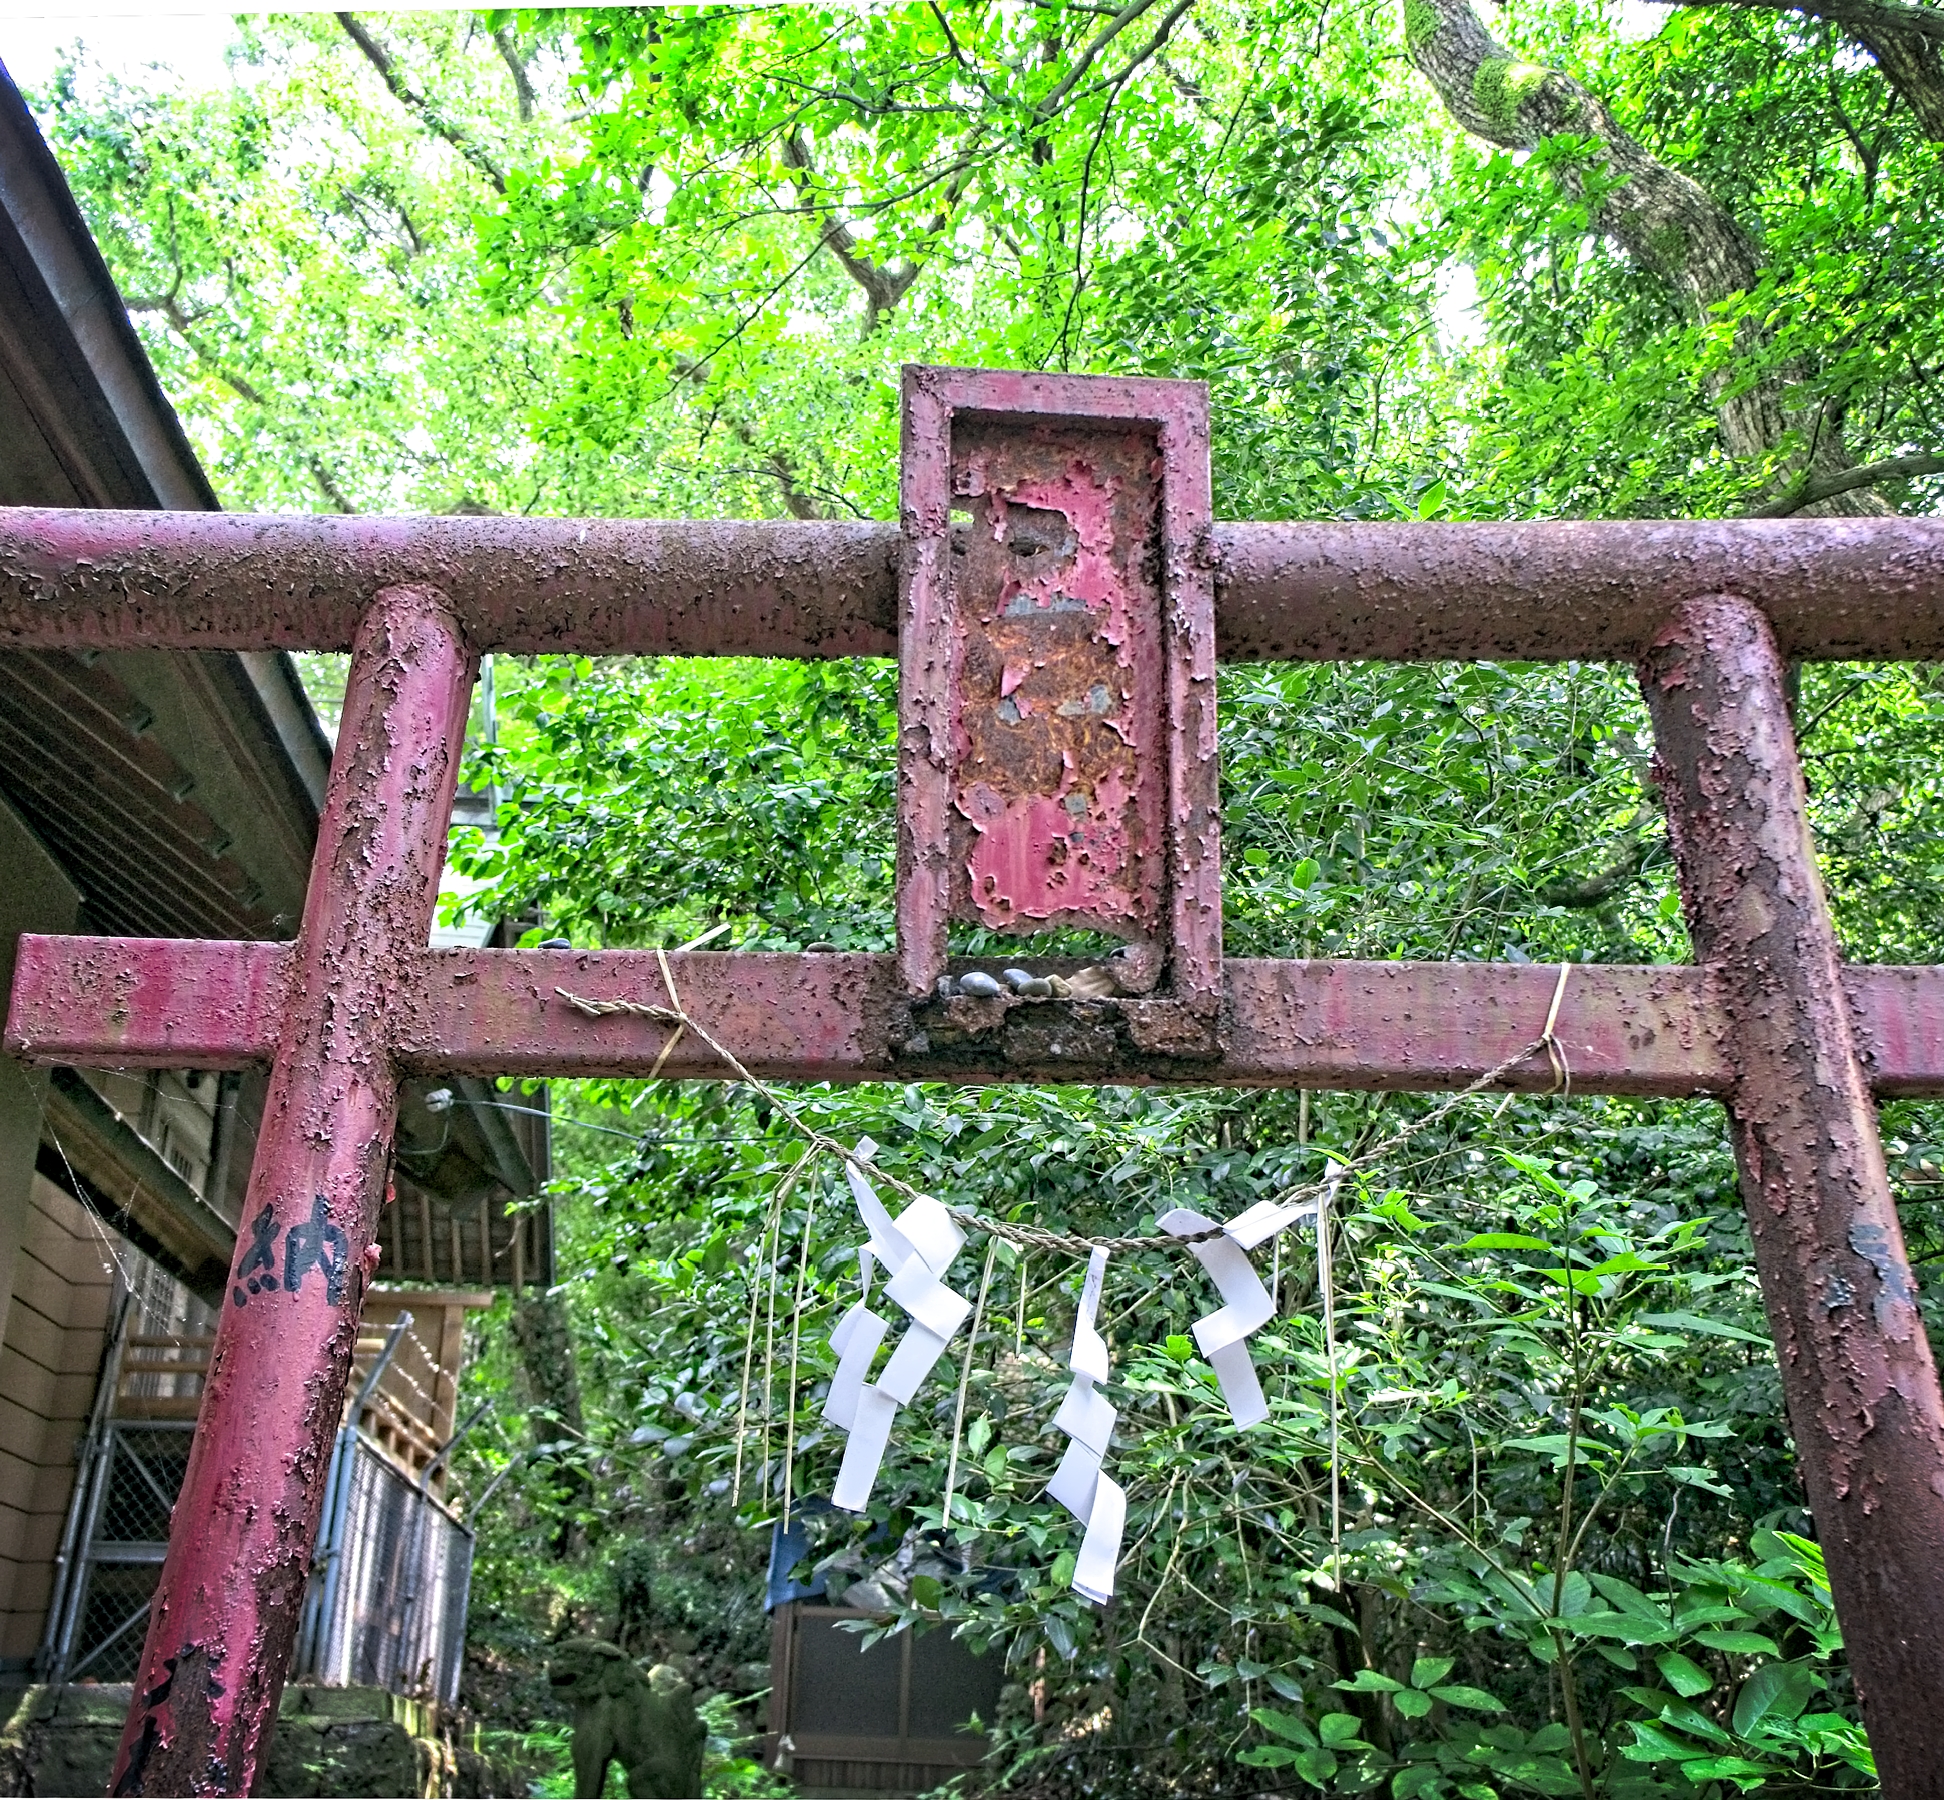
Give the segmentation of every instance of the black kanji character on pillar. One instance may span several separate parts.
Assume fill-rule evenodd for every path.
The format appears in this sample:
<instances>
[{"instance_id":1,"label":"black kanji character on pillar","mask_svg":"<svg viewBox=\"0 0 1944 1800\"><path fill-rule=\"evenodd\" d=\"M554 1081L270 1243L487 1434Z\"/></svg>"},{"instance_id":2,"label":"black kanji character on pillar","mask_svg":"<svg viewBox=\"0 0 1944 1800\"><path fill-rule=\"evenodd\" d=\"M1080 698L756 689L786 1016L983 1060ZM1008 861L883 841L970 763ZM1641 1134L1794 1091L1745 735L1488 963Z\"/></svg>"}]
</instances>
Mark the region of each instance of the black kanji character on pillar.
<instances>
[{"instance_id":1,"label":"black kanji character on pillar","mask_svg":"<svg viewBox=\"0 0 1944 1800\"><path fill-rule=\"evenodd\" d=\"M250 1250L237 1274L237 1284L233 1288L233 1303L240 1308L246 1304L248 1296L259 1293L265 1286L274 1288L276 1284L275 1242L277 1219L274 1205L265 1205L252 1223Z\"/></svg>"},{"instance_id":2,"label":"black kanji character on pillar","mask_svg":"<svg viewBox=\"0 0 1944 1800\"><path fill-rule=\"evenodd\" d=\"M314 1197L310 1219L290 1226L285 1239L284 1288L296 1293L307 1271L316 1266L324 1272L327 1285L327 1303L334 1307L342 1303L349 1254L348 1235L328 1217L326 1197L319 1195Z\"/></svg>"}]
</instances>

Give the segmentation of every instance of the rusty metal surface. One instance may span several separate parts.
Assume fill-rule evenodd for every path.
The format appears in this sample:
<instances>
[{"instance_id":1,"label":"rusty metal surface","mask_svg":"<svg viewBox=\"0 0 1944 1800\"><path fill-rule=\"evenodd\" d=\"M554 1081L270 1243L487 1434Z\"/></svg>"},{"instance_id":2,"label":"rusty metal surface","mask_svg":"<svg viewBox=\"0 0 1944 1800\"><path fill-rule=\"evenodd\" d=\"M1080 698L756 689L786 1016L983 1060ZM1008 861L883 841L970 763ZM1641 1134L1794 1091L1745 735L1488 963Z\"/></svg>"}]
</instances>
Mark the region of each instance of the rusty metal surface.
<instances>
[{"instance_id":1,"label":"rusty metal surface","mask_svg":"<svg viewBox=\"0 0 1944 1800\"><path fill-rule=\"evenodd\" d=\"M1054 924L1090 925L1140 943L1160 933L1166 886L1162 697L1162 609L1154 549L1160 485L1155 446L1149 433L1017 428L970 423L953 434L953 495L972 515L962 548L951 556L952 685L948 723L952 749L951 894L953 915L998 930L1032 931Z\"/></svg>"},{"instance_id":2,"label":"rusty metal surface","mask_svg":"<svg viewBox=\"0 0 1944 1800\"><path fill-rule=\"evenodd\" d=\"M373 1267L396 1112L397 1076L390 1057L391 1014L431 923L469 702L473 662L437 590L411 586L382 592L360 629L301 930L287 961L287 995L209 1380L118 1758L114 1792L180 1795L250 1793L274 1721L299 1615L364 1294ZM100 997L113 1007L133 1000L141 984L118 991L112 977ZM239 974L266 966L236 957Z\"/></svg>"},{"instance_id":3,"label":"rusty metal surface","mask_svg":"<svg viewBox=\"0 0 1944 1800\"><path fill-rule=\"evenodd\" d=\"M769 1079L1138 1082L1430 1091L1462 1086L1539 1036L1557 972L1537 965L1371 963L1229 959L1225 966L1228 1050L1213 1064L1139 1048L1140 1002L1080 1008L1045 1002L954 1001L966 1028L957 1041L912 1049L915 1024L891 956L692 953L669 957L682 1002L753 1071ZM34 1062L233 1067L266 1062L274 1049L289 949L281 946L25 936L5 1048ZM423 951L399 982L397 1059L410 1074L644 1075L656 1063L666 1029L638 1018L584 1019L557 994L666 1003L652 952ZM1730 1080L1713 973L1687 966L1575 968L1562 1007L1560 1031L1576 1091L1666 1096L1725 1094ZM1944 968L1845 970L1860 1034L1876 1046L1870 1076L1887 1093L1944 1095ZM707 1048L685 1039L663 1073L704 1078L721 1072ZM1540 1056L1511 1085L1536 1092L1555 1079Z\"/></svg>"},{"instance_id":4,"label":"rusty metal surface","mask_svg":"<svg viewBox=\"0 0 1944 1800\"><path fill-rule=\"evenodd\" d=\"M30 1060L274 1068L208 1400L122 1748L118 1792L247 1792L282 1680L374 1238L401 1074L645 1075L670 1031L645 1017L586 1018L560 995L671 1003L652 954L425 950L474 653L485 650L845 656L902 650L899 957L694 955L671 959L683 1003L755 1071L778 1079L1151 1082L1427 1090L1463 1086L1540 1036L1557 973L1540 967L1222 961L1213 659L1643 659L1699 968L1576 968L1557 1034L1579 1091L1727 1097L1788 1404L1888 1792L1928 1792L1922 1740L1944 1685L1944 1414L1875 1133L1870 1093L1944 1094L1944 969L1840 969L1812 861L1781 683L1782 657L1944 657L1944 519L1508 525L1210 525L1205 404L1194 384L938 370L907 372L906 517L902 525L252 517L0 510L0 647L345 648L358 641L352 685L298 944L23 939L7 1043ZM986 924L1101 924L1149 945L1106 999L934 996L952 901ZM720 1077L717 1057L690 1032L661 1072ZM1534 1054L1508 1085L1546 1089L1556 1071Z\"/></svg>"},{"instance_id":5,"label":"rusty metal surface","mask_svg":"<svg viewBox=\"0 0 1944 1800\"><path fill-rule=\"evenodd\" d=\"M1803 782L1786 697L1784 659L1759 609L1718 595L1678 609L1641 660L1641 681L1655 723L1659 772L1692 940L1717 982L1734 1074L1728 1111L1790 1425L1885 1794L1935 1793L1937 1725L1944 1703L1944 1399L1921 1317L1809 835Z\"/></svg>"},{"instance_id":6,"label":"rusty metal surface","mask_svg":"<svg viewBox=\"0 0 1944 1800\"><path fill-rule=\"evenodd\" d=\"M1168 1008L1137 999L1080 1006L1052 1002L955 999L958 1040L944 1043L935 1018L918 1032L889 957L694 955L670 963L683 1000L755 1073L804 1080L939 1079L963 1083L1043 1081L1432 1090L1462 1086L1539 1037L1557 972L1528 966L1310 963L1230 959L1225 967L1226 1053L1213 1063L1167 1053ZM417 1070L459 1064L477 1073L643 1074L659 1055L666 1028L628 1017L586 1020L564 1007L555 992L666 1003L652 953L439 952L432 965L431 1000L399 1052ZM1714 1042L1704 974L1689 968L1601 968L1576 972L1560 1024L1577 1088L1671 1095L1705 1092L1725 1080L1726 1063ZM719 1077L722 1064L685 1038L663 1072ZM1513 1085L1542 1090L1554 1080L1544 1056L1535 1056Z\"/></svg>"},{"instance_id":7,"label":"rusty metal surface","mask_svg":"<svg viewBox=\"0 0 1944 1800\"><path fill-rule=\"evenodd\" d=\"M1870 1088L1880 1099L1944 1097L1944 966L1891 966L1845 965L1841 972L1857 1048Z\"/></svg>"},{"instance_id":8,"label":"rusty metal surface","mask_svg":"<svg viewBox=\"0 0 1944 1800\"><path fill-rule=\"evenodd\" d=\"M416 518L64 511L0 508L0 646L72 645L347 650L371 597L385 586L427 582L448 593L476 649L521 652L747 654L812 658L896 653L897 527L868 523L588 521L458 517Z\"/></svg>"},{"instance_id":9,"label":"rusty metal surface","mask_svg":"<svg viewBox=\"0 0 1944 1800\"><path fill-rule=\"evenodd\" d=\"M5 1046L10 1054L51 1066L234 1069L269 1065L286 1002L291 948L276 942L23 935L18 941L16 972Z\"/></svg>"},{"instance_id":10,"label":"rusty metal surface","mask_svg":"<svg viewBox=\"0 0 1944 1800\"><path fill-rule=\"evenodd\" d=\"M904 381L903 515L898 934L907 995L924 1000L944 971L949 918L1022 935L1066 925L1105 931L1135 947L1122 966L1129 990L1197 1006L1203 1023L1184 1029L1205 1057L1216 1049L1212 1021L1221 970L1213 603L1204 550L1209 521L1207 393L1199 383L1025 375L1004 371L907 368Z\"/></svg>"},{"instance_id":11,"label":"rusty metal surface","mask_svg":"<svg viewBox=\"0 0 1944 1800\"><path fill-rule=\"evenodd\" d=\"M385 585L423 579L450 593L476 648L525 652L747 654L817 658L897 653L900 527L886 523L647 521L187 514L0 508L0 646L112 645L236 649L347 649L367 599ZM1765 610L1787 655L1802 659L1944 658L1944 518L1894 518L1481 524L1216 524L1204 558L1215 580L1217 652L1226 661L1369 659L1634 660L1675 604L1730 587Z\"/></svg>"},{"instance_id":12,"label":"rusty metal surface","mask_svg":"<svg viewBox=\"0 0 1944 1800\"><path fill-rule=\"evenodd\" d=\"M1636 660L1676 605L1720 590L1738 593L1767 613L1786 655L1800 660L1944 657L1944 518L1881 518L1865 520L1651 521L1472 524L1256 524L1219 527L1218 626L1220 653L1229 660Z\"/></svg>"},{"instance_id":13,"label":"rusty metal surface","mask_svg":"<svg viewBox=\"0 0 1944 1800\"><path fill-rule=\"evenodd\" d=\"M1555 971L1530 965L1369 963L1228 959L1225 980L1233 1022L1224 1060L1178 1073L1177 1079L1231 1083L1434 1090L1466 1082L1533 1037L1530 1014L1549 999ZM4 1049L39 1064L232 1069L269 1063L284 1002L289 948L280 944L23 935ZM431 951L407 981L402 1040L418 1073L639 1075L659 1051L655 1030L620 1023L543 1035L553 987L627 998L658 980L644 953ZM867 1080L917 1067L923 1058L891 1054L900 987L889 957L672 954L678 987L699 1018L757 1073L771 1079ZM1709 973L1689 967L1595 966L1574 971L1564 1012L1575 1088L1589 1092L1724 1095L1729 1080ZM1879 1097L1944 1097L1944 966L1847 967L1841 973L1867 1081ZM997 1043L980 1063L939 1055L938 1071L960 1080L1021 1080ZM668 1065L680 1074L705 1073L710 1060L688 1045ZM1137 1080L1138 1055L1084 1079Z\"/></svg>"}]
</instances>

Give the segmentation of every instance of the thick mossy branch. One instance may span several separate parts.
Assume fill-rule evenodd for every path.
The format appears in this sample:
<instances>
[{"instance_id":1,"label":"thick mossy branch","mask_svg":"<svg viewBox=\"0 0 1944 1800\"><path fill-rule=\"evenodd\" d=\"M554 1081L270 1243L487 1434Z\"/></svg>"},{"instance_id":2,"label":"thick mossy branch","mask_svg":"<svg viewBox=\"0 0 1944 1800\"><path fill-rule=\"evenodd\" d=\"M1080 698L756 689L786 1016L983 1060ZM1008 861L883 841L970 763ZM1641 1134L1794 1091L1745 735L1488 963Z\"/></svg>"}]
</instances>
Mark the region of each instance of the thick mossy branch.
<instances>
[{"instance_id":1,"label":"thick mossy branch","mask_svg":"<svg viewBox=\"0 0 1944 1800\"><path fill-rule=\"evenodd\" d=\"M1907 0L1685 0L1693 6L1731 5L1766 11L1791 12L1837 24L1872 56L1885 78L1910 107L1921 130L1933 141L1944 141L1944 7L1912 4Z\"/></svg>"},{"instance_id":2,"label":"thick mossy branch","mask_svg":"<svg viewBox=\"0 0 1944 1800\"><path fill-rule=\"evenodd\" d=\"M1733 215L1690 177L1658 159L1625 131L1600 99L1568 74L1523 61L1492 36L1468 0L1403 0L1407 42L1413 63L1433 84L1451 115L1468 133L1506 149L1529 149L1549 138L1569 136L1591 144L1585 163L1561 165L1562 178L1573 192L1592 201L1592 227L1610 237L1636 262L1668 283L1696 324L1712 323L1724 304L1756 287L1762 266L1754 240ZM1783 395L1801 372L1777 366L1767 356L1766 331L1746 320L1737 333L1740 368L1716 378L1715 399L1724 446L1737 461L1763 462L1792 440L1814 444L1808 472L1821 477L1849 467L1834 420L1791 419ZM1824 510L1867 512L1886 510L1865 485L1831 488L1821 503ZM1762 372L1747 380L1750 365Z\"/></svg>"},{"instance_id":3,"label":"thick mossy branch","mask_svg":"<svg viewBox=\"0 0 1944 1800\"><path fill-rule=\"evenodd\" d=\"M1629 253L1681 292L1693 317L1705 319L1719 302L1754 286L1759 266L1754 244L1738 222L1693 180L1655 158L1619 126L1603 103L1572 77L1518 59L1489 33L1468 0L1409 0L1407 30L1413 62L1432 82L1456 121L1474 135L1507 149L1528 149L1549 137L1575 135L1595 144L1594 166L1566 176L1581 192L1602 186L1597 223ZM1763 431L1744 453L1757 454L1769 447L1780 433Z\"/></svg>"}]
</instances>

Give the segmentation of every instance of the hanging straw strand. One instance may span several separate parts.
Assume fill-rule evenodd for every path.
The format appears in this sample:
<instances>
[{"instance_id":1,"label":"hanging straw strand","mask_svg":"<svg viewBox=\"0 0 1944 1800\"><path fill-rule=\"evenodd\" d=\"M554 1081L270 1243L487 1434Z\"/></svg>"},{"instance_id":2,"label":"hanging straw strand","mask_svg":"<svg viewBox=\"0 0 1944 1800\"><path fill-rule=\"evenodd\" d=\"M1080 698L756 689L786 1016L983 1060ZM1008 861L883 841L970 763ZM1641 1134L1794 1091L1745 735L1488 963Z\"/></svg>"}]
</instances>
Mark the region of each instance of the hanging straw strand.
<instances>
[{"instance_id":1,"label":"hanging straw strand","mask_svg":"<svg viewBox=\"0 0 1944 1800\"><path fill-rule=\"evenodd\" d=\"M556 987L558 998L584 1015L595 1018L618 1014L649 1018L693 1032L740 1080L765 1097L811 1147L837 1158L912 1201L927 1196L883 1167L863 1165L852 1148L809 1125L782 1094L753 1075L728 1048L684 1010L676 989L665 950L655 951L669 1005L621 1000L591 1000ZM1499 1083L1535 1055L1546 1054L1556 1078L1554 1091L1561 1091L1571 1079L1554 1032L1571 964L1564 964L1541 1035L1455 1093L1421 1119L1340 1164L1347 1174L1367 1170L1449 1116L1459 1105ZM1194 1235L1163 1234L1097 1238L989 1218L968 1207L952 1207L948 1209L962 1223L1026 1250L1040 1249L1084 1259L1097 1247L1117 1252L1189 1248L1223 1234L1220 1225ZM657 1073L674 1043L672 1037L657 1060ZM1297 1185L1288 1198L1310 1191L1308 1186Z\"/></svg>"},{"instance_id":2,"label":"hanging straw strand","mask_svg":"<svg viewBox=\"0 0 1944 1800\"><path fill-rule=\"evenodd\" d=\"M814 1154L814 1150L806 1149L778 1187L773 1197L764 1235L767 1240L767 1255L763 1260L769 1269L769 1279L759 1286L752 1270L750 1304L737 1414L734 1471L732 1483L732 1508L739 1506L748 1416L753 1358L756 1338L756 1314L766 1291L771 1297L771 1314L773 1327L774 1264L777 1235L784 1203ZM767 1429L766 1425L764 1457L767 1461Z\"/></svg>"},{"instance_id":3,"label":"hanging straw strand","mask_svg":"<svg viewBox=\"0 0 1944 1800\"><path fill-rule=\"evenodd\" d=\"M789 1529L793 1499L792 1487L801 1322L804 1308L804 1292L811 1247L817 1192L814 1182L809 1191L791 1321L791 1347L783 1475L783 1523L785 1531Z\"/></svg>"},{"instance_id":4,"label":"hanging straw strand","mask_svg":"<svg viewBox=\"0 0 1944 1800\"><path fill-rule=\"evenodd\" d=\"M1341 1499L1339 1445L1340 1422L1336 1370L1336 1344L1332 1241L1332 1207L1338 1184L1332 1181L1319 1193L1317 1222L1318 1242L1318 1273L1324 1330L1328 1389L1331 1534L1331 1572L1337 1591L1341 1593Z\"/></svg>"},{"instance_id":5,"label":"hanging straw strand","mask_svg":"<svg viewBox=\"0 0 1944 1800\"><path fill-rule=\"evenodd\" d=\"M971 1372L976 1351L979 1332L999 1242L996 1237L990 1240L971 1321L970 1333L962 1359L955 1409L952 1441L941 1516L941 1526L949 1529L959 1458L961 1435Z\"/></svg>"}]
</instances>

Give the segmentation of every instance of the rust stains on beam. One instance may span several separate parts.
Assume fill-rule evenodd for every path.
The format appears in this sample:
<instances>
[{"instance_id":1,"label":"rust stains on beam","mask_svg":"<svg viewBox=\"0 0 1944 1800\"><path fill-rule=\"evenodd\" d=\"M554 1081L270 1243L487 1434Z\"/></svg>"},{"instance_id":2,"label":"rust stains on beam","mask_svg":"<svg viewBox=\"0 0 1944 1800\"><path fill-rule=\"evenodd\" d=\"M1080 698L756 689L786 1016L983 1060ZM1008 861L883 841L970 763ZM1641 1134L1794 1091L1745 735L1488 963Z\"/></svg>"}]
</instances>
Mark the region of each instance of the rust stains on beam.
<instances>
[{"instance_id":1,"label":"rust stains on beam","mask_svg":"<svg viewBox=\"0 0 1944 1800\"><path fill-rule=\"evenodd\" d=\"M896 653L899 527L879 522L564 521L457 517L365 518L0 509L0 646L115 645L217 649L346 649L370 597L387 584L428 581L450 594L474 649L520 652L735 654L819 658ZM1207 550L1216 574L1218 654L1227 661L1362 659L1633 660L1680 601L1731 586L1765 611L1787 656L1815 659L1944 658L1944 519L1878 518L1847 520L1563 522L1532 524L1217 524Z\"/></svg>"},{"instance_id":2,"label":"rust stains on beam","mask_svg":"<svg viewBox=\"0 0 1944 1800\"><path fill-rule=\"evenodd\" d=\"M1944 1710L1944 1558L1944 1401L1880 1144L1875 1108L1810 841L1805 789L1786 697L1786 662L1761 611L1740 597L1712 595L1677 609L1640 662L1640 680L1655 724L1658 772L1693 945L1711 962L1734 1078L1727 1100L1742 1188L1792 1435L1885 1794L1936 1794L1939 1719Z\"/></svg>"},{"instance_id":3,"label":"rust stains on beam","mask_svg":"<svg viewBox=\"0 0 1944 1800\"><path fill-rule=\"evenodd\" d=\"M16 980L5 1045L9 1052L35 1063L55 1066L235 1070L270 1066L286 1003L291 946L280 942L24 935L19 939Z\"/></svg>"},{"instance_id":4,"label":"rust stains on beam","mask_svg":"<svg viewBox=\"0 0 1944 1800\"><path fill-rule=\"evenodd\" d=\"M688 954L669 958L683 1003L757 1074L773 1080L1071 1081L1437 1091L1463 1086L1539 1036L1557 973L1551 966L1227 960L1224 981L1230 1017L1227 1054L1211 1061L1142 1048L1140 1002L1080 1007L957 999L935 1020L905 1004L891 956ZM285 1000L287 945L23 937L6 1049L42 1064L232 1068L268 1064ZM581 1018L556 993L665 1003L652 952L424 951L401 1000L399 1059L413 1074L646 1075L659 1055L665 1028L640 1017ZM1691 966L1576 966L1562 1006L1560 1034L1577 1092L1666 1096L1726 1094L1732 1077L1721 1043L1715 974ZM1944 1096L1944 968L1857 968L1842 972L1866 1073L1879 1095ZM723 1070L703 1044L686 1039L662 1071L671 1077L710 1078ZM1509 1085L1542 1092L1554 1077L1539 1055Z\"/></svg>"},{"instance_id":5,"label":"rust stains on beam","mask_svg":"<svg viewBox=\"0 0 1944 1800\"><path fill-rule=\"evenodd\" d=\"M376 1230L388 1183L399 1084L390 1051L395 1008L408 1001L432 921L474 670L455 617L438 590L407 585L378 594L359 631L300 934L286 956L278 1010L267 1017L275 1055L208 1379L111 1787L116 1794L252 1793L296 1636L366 1286L379 1259ZM236 963L240 975L256 965L253 946ZM246 946L208 945L223 957Z\"/></svg>"},{"instance_id":6,"label":"rust stains on beam","mask_svg":"<svg viewBox=\"0 0 1944 1800\"><path fill-rule=\"evenodd\" d=\"M898 526L867 523L588 520L98 512L0 508L0 646L90 643L146 647L346 650L373 593L389 585L424 581L450 596L474 650L596 655L614 653L744 654L815 659L896 653Z\"/></svg>"},{"instance_id":7,"label":"rust stains on beam","mask_svg":"<svg viewBox=\"0 0 1944 1800\"><path fill-rule=\"evenodd\" d=\"M1851 520L1550 522L1487 524L1253 524L1218 527L1217 646L1231 660L1634 660L1677 605L1697 595L1732 589L1764 611L1787 657L1816 660L1944 657L1944 518Z\"/></svg>"}]
</instances>

